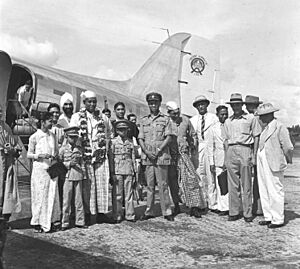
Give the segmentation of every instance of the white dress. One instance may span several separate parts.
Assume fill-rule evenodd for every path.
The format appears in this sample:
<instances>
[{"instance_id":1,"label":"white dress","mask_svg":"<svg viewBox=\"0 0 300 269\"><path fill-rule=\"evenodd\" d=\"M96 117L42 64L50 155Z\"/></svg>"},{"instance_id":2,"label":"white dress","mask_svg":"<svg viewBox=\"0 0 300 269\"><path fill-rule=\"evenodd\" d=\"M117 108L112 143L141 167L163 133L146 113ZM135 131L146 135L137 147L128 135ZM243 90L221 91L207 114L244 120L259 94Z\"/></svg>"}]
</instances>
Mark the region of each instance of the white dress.
<instances>
[{"instance_id":1,"label":"white dress","mask_svg":"<svg viewBox=\"0 0 300 269\"><path fill-rule=\"evenodd\" d=\"M41 225L41 228L46 232L51 230L51 223L53 223L60 220L60 211L58 189L58 177L51 179L47 171L52 162L48 159L38 160L38 154L49 154L53 156L57 154L58 146L54 134L50 131L46 133L39 129L30 137L29 141L28 158L33 158L33 165L31 179L31 202L32 214L31 225Z\"/></svg>"}]
</instances>

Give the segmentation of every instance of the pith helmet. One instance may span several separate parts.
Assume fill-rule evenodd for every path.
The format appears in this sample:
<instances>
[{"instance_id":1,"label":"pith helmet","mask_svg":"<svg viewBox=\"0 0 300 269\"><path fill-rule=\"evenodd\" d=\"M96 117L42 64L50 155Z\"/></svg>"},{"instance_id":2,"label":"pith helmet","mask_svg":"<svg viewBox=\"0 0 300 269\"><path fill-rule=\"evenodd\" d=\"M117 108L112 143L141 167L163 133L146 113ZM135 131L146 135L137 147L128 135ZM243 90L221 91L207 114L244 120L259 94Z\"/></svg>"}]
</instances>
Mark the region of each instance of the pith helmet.
<instances>
[{"instance_id":1,"label":"pith helmet","mask_svg":"<svg viewBox=\"0 0 300 269\"><path fill-rule=\"evenodd\" d=\"M204 95L199 95L201 96L197 96L193 102L193 106L196 107L197 107L197 105L201 102L206 102L209 106L210 102Z\"/></svg>"},{"instance_id":2,"label":"pith helmet","mask_svg":"<svg viewBox=\"0 0 300 269\"><path fill-rule=\"evenodd\" d=\"M258 107L256 113L254 114L259 116L267 114L272 113L279 111L280 110L276 108L270 103L265 103L267 104L262 104Z\"/></svg>"}]
</instances>

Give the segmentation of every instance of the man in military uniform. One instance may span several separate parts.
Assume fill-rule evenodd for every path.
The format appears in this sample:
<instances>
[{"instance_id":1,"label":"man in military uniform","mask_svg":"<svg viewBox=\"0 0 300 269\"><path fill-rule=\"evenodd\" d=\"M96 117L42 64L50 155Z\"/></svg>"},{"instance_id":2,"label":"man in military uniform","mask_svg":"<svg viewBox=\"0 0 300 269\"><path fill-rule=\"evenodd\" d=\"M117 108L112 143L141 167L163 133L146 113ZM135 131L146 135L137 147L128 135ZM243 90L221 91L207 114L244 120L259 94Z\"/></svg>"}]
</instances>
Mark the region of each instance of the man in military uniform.
<instances>
[{"instance_id":1,"label":"man in military uniform","mask_svg":"<svg viewBox=\"0 0 300 269\"><path fill-rule=\"evenodd\" d=\"M134 145L132 139L128 138L128 133L130 129L131 123L126 120L120 120L115 122L114 127L116 131L117 135L111 142L111 146L109 152L110 172L110 176L113 182L112 199L113 211L114 219L116 223L120 223L123 219L123 213L122 209L124 197L125 194L125 219L131 222L135 222L135 218L133 196L133 178L136 171L135 154Z\"/></svg>"},{"instance_id":2,"label":"man in military uniform","mask_svg":"<svg viewBox=\"0 0 300 269\"><path fill-rule=\"evenodd\" d=\"M172 215L171 204L167 180L168 180L168 167L171 163L171 159L168 145L171 141L173 135L174 135L169 117L160 112L160 108L162 97L159 93L152 92L146 95L146 100L148 103L150 114L142 118L140 126L139 141L142 151L142 164L146 165L146 171L145 171L147 183L147 207L142 220L147 220L154 217L155 186L155 178L158 185L162 213L165 219L169 221L174 221L174 217Z\"/></svg>"}]
</instances>

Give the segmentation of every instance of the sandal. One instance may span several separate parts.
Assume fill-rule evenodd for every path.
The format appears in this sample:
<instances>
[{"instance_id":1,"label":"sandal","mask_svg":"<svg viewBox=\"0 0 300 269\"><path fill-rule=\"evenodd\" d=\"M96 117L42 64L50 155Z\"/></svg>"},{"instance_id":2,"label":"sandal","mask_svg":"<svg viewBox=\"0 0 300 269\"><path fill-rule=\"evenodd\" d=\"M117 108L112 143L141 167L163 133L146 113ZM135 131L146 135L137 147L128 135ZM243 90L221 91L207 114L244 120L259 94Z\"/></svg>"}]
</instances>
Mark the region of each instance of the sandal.
<instances>
[{"instance_id":1,"label":"sandal","mask_svg":"<svg viewBox=\"0 0 300 269\"><path fill-rule=\"evenodd\" d=\"M36 225L34 228L34 233L43 233L43 229L39 226L41 225Z\"/></svg>"}]
</instances>

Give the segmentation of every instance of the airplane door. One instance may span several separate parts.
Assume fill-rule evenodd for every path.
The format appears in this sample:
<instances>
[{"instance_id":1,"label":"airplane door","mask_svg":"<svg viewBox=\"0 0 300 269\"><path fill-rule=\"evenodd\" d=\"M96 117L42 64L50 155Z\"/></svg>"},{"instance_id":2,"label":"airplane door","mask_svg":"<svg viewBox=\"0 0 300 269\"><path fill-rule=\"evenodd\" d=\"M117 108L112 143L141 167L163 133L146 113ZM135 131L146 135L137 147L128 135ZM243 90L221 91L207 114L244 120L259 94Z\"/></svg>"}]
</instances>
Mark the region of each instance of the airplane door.
<instances>
[{"instance_id":1,"label":"airplane door","mask_svg":"<svg viewBox=\"0 0 300 269\"><path fill-rule=\"evenodd\" d=\"M9 81L11 73L12 67L12 63L9 55L3 51L0 51L0 104L2 108L3 114L2 119L5 119L6 117L7 94Z\"/></svg>"}]
</instances>

